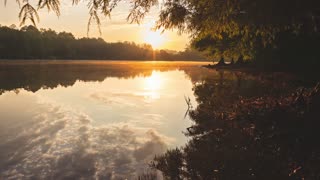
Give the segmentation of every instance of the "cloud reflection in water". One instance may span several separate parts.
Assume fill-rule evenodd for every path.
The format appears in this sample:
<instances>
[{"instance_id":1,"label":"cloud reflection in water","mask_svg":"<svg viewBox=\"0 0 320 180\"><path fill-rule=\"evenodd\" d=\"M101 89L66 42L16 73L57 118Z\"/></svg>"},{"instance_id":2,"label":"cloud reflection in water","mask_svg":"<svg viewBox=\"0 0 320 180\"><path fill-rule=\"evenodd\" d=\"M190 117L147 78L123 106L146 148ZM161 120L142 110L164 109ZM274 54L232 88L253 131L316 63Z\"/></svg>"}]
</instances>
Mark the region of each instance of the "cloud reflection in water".
<instances>
[{"instance_id":1,"label":"cloud reflection in water","mask_svg":"<svg viewBox=\"0 0 320 180\"><path fill-rule=\"evenodd\" d=\"M21 178L26 179L63 179L67 178L76 179L80 178L89 179L120 179L128 177L135 177L140 172L145 170L147 162L154 157L154 155L165 151L168 143L168 139L153 129L139 128L127 125L123 125L101 126L97 127L91 126L91 121L90 117L82 113L55 103L44 100L38 100L42 98L22 90L19 96L10 91L1 96L0 106L3 107L0 111L1 126L0 137L1 142L0 147L0 161L1 177L5 179L17 179ZM9 98L12 103L19 101L19 105L15 106L7 105ZM6 113L15 111L23 114ZM16 123L9 123L13 118ZM33 107L31 110L24 107ZM4 129L10 129L10 131L2 130ZM155 115L147 115L151 117Z\"/></svg>"}]
</instances>

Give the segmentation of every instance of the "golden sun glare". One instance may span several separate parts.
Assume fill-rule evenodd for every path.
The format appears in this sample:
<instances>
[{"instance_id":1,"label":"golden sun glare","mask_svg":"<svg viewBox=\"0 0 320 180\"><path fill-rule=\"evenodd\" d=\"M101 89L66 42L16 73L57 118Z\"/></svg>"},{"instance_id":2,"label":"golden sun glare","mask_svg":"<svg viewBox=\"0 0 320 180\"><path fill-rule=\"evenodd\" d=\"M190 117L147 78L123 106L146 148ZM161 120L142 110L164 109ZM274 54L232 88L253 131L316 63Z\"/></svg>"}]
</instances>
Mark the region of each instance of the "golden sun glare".
<instances>
[{"instance_id":1,"label":"golden sun glare","mask_svg":"<svg viewBox=\"0 0 320 180\"><path fill-rule=\"evenodd\" d=\"M151 91L155 91L161 88L162 84L162 79L159 73L155 71L153 71L151 76L147 78L146 77L145 84L145 89Z\"/></svg>"},{"instance_id":2,"label":"golden sun glare","mask_svg":"<svg viewBox=\"0 0 320 180\"><path fill-rule=\"evenodd\" d=\"M163 85L163 78L159 72L153 71L151 76L144 79L144 84L143 84L145 92L143 93L145 98L151 100L159 99L160 97L160 92L159 92Z\"/></svg>"},{"instance_id":3,"label":"golden sun glare","mask_svg":"<svg viewBox=\"0 0 320 180\"><path fill-rule=\"evenodd\" d=\"M160 33L162 32L156 31L151 31L151 30L147 32L146 33L144 36L144 41L149 44L152 45L153 48L160 48L163 44L165 39L164 38L162 34Z\"/></svg>"}]
</instances>

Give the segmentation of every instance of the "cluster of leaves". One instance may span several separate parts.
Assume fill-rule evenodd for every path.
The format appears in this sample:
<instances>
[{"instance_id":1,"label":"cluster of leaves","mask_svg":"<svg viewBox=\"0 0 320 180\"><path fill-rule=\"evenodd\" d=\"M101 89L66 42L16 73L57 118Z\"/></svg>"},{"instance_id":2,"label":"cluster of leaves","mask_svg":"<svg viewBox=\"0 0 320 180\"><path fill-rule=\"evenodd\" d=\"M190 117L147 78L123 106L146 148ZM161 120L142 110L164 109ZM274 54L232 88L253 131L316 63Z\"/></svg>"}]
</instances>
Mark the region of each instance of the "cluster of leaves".
<instances>
[{"instance_id":1,"label":"cluster of leaves","mask_svg":"<svg viewBox=\"0 0 320 180\"><path fill-rule=\"evenodd\" d=\"M38 10L45 8L56 13L57 16L60 16L61 13L60 8L60 0L36 0L35 4L34 6L34 1L30 0L16 0L20 7L19 17L21 21L21 26L25 24L27 19L30 19L34 26L36 26L36 22L40 19L38 14ZM101 34L100 25L101 25L100 18L101 15L111 17L111 13L116 6L123 0L86 0L89 12L88 31L89 33L91 23L94 22L98 25L98 28ZM150 10L154 6L158 4L158 0L132 0L124 2L131 4L131 9L126 19L131 22L135 22L139 23ZM77 5L81 0L72 0L72 5ZM5 4L7 3L7 0L4 0Z\"/></svg>"},{"instance_id":2,"label":"cluster of leaves","mask_svg":"<svg viewBox=\"0 0 320 180\"><path fill-rule=\"evenodd\" d=\"M236 87L228 83L217 85L230 93L219 94L219 89L211 89L216 85L198 85L196 93L199 105L196 109L190 112L190 117L195 123L193 126L187 129L186 135L192 138L183 148L166 151L165 155L157 156L151 164L151 166L163 172L164 176L169 179L319 179L320 175L320 170L318 165L320 161L320 145L317 139L320 135L318 130L320 126L319 119L320 115L318 109L320 105L320 86L319 84L313 88L308 89L302 88L295 91L291 94L275 96L266 94L253 97L235 97L232 91ZM245 86L241 85L240 89L235 90L239 94ZM215 96L216 92L223 97Z\"/></svg>"},{"instance_id":3,"label":"cluster of leaves","mask_svg":"<svg viewBox=\"0 0 320 180\"><path fill-rule=\"evenodd\" d=\"M266 46L269 44L273 44L279 32L288 31L296 34L302 31L313 32L318 32L320 24L320 14L319 9L320 5L319 1L313 0L298 0L294 1L286 0L279 1L273 0L268 1L260 0L170 0L165 3L158 22L157 27L166 29L177 28L182 32L188 32L192 34L194 46L202 50L206 50L210 55L223 56L222 55L231 57L244 55L246 59L253 58L256 47L261 45Z\"/></svg>"},{"instance_id":4,"label":"cluster of leaves","mask_svg":"<svg viewBox=\"0 0 320 180\"><path fill-rule=\"evenodd\" d=\"M88 23L88 31L89 33L91 22L94 20L98 26L100 32L101 34L100 26L101 24L99 15L101 14L110 18L111 17L111 13L113 10L122 0L88 0L88 4L90 17ZM152 6L155 6L158 2L158 0L131 0L127 2L131 4L131 9L127 17L127 21L139 23L150 10ZM79 0L76 0L77 4Z\"/></svg>"},{"instance_id":5,"label":"cluster of leaves","mask_svg":"<svg viewBox=\"0 0 320 180\"><path fill-rule=\"evenodd\" d=\"M43 29L39 30L32 26L26 26L19 30L4 26L5 27L0 27L0 59L83 59L124 60L204 60L204 56L197 52L187 48L185 51L177 52L165 50L154 50L149 44L141 44L141 45L129 42L106 43L103 39L87 38L76 39L71 33L63 32L58 33L52 30L47 30Z\"/></svg>"}]
</instances>

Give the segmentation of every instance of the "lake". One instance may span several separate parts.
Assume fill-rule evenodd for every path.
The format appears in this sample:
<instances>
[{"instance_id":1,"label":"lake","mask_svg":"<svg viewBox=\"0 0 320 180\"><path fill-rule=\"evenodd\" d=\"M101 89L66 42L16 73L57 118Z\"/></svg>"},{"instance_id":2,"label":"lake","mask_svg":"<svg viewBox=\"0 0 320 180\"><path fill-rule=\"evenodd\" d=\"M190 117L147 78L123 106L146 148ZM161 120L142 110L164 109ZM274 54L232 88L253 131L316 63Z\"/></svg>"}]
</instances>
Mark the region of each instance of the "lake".
<instances>
[{"instance_id":1,"label":"lake","mask_svg":"<svg viewBox=\"0 0 320 180\"><path fill-rule=\"evenodd\" d=\"M1 176L6 179L11 178L75 178L79 177L88 178L98 177L102 179L109 178L115 179L133 177L140 173L145 171L150 160L157 154L163 153L168 148L183 146L187 140L183 133L191 124L189 117L185 115L188 108L185 98L189 98L193 106L197 105L193 92L193 82L198 81L206 70L199 67L205 63L179 62L120 62L86 61L17 61L13 62L1 61L0 66L0 161Z\"/></svg>"},{"instance_id":2,"label":"lake","mask_svg":"<svg viewBox=\"0 0 320 180\"><path fill-rule=\"evenodd\" d=\"M213 97L212 92L214 87L218 88L216 102L224 101L241 96L251 97L271 94L280 96L299 86L299 82L287 81L292 76L283 74L269 75L249 75L242 73L210 70L200 67L208 62L162 62L102 61L0 61L0 165L1 179L135 179L141 174L151 171L148 165L156 155L160 155L169 149L183 146L189 141L190 137L186 136L187 129L195 123L188 114L188 108L195 109L199 103L203 105L205 98ZM192 106L188 105L187 100Z\"/></svg>"}]
</instances>

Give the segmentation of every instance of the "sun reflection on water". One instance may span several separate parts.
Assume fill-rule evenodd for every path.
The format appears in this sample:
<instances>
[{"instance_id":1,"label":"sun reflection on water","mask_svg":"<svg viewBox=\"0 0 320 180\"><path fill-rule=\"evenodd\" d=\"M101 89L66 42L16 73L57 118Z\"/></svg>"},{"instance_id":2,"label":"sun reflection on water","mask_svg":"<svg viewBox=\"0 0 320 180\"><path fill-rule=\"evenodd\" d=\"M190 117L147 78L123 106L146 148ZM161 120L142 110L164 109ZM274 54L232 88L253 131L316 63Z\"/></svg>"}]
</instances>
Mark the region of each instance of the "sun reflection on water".
<instances>
[{"instance_id":1,"label":"sun reflection on water","mask_svg":"<svg viewBox=\"0 0 320 180\"><path fill-rule=\"evenodd\" d=\"M160 90L164 88L164 81L165 79L160 72L156 71L152 71L152 73L150 77L145 78L143 84L143 88L145 91L143 94L145 99L149 101L150 100L160 99Z\"/></svg>"},{"instance_id":2,"label":"sun reflection on water","mask_svg":"<svg viewBox=\"0 0 320 180\"><path fill-rule=\"evenodd\" d=\"M155 71L153 71L151 76L146 78L145 81L144 85L144 89L150 91L154 91L152 92L159 90L162 86L163 82L163 78L159 72Z\"/></svg>"}]
</instances>

